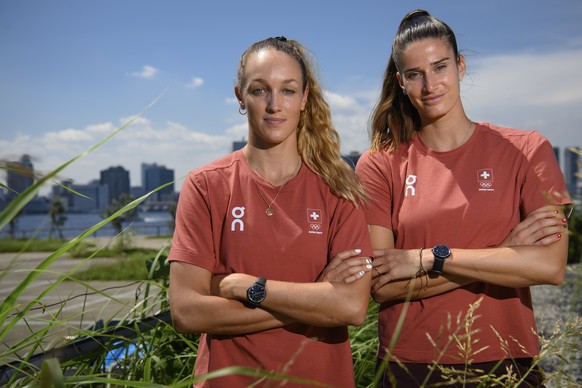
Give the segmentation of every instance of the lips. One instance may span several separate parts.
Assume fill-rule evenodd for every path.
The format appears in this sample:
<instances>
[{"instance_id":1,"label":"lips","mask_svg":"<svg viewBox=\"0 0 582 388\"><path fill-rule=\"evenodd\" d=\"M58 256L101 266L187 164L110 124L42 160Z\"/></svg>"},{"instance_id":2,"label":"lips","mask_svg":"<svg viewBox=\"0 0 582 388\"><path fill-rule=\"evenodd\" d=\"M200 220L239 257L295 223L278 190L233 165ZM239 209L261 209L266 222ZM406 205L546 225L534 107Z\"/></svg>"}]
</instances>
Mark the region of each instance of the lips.
<instances>
[{"instance_id":1,"label":"lips","mask_svg":"<svg viewBox=\"0 0 582 388\"><path fill-rule=\"evenodd\" d=\"M442 97L443 99L444 94L441 94L437 95L433 95L422 98L421 100L424 104L428 105L432 105L436 104L441 101Z\"/></svg>"},{"instance_id":2,"label":"lips","mask_svg":"<svg viewBox=\"0 0 582 388\"><path fill-rule=\"evenodd\" d=\"M285 122L285 119L281 118L274 118L270 117L272 118L265 118L264 120L267 124L272 125L277 125L281 124Z\"/></svg>"}]
</instances>

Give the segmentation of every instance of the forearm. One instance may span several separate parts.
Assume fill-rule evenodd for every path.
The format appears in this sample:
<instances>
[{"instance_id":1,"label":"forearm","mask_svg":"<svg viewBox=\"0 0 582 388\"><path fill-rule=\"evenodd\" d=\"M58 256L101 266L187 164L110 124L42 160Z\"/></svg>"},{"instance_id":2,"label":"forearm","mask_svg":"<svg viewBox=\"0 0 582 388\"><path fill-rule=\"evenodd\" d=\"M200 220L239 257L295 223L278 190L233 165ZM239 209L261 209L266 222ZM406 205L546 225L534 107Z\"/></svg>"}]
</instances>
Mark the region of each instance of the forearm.
<instances>
[{"instance_id":1,"label":"forearm","mask_svg":"<svg viewBox=\"0 0 582 388\"><path fill-rule=\"evenodd\" d=\"M349 284L337 282L296 283L268 280L266 286L267 296L260 308L272 312L274 316L281 315L305 324L324 327L347 325L359 325L364 321L369 300L370 282L370 275L366 274L361 278ZM241 274L237 274L226 277L226 283L221 285L222 296L233 299L242 300L246 299L246 291L256 278Z\"/></svg>"},{"instance_id":2,"label":"forearm","mask_svg":"<svg viewBox=\"0 0 582 388\"><path fill-rule=\"evenodd\" d=\"M372 296L375 302L380 303L391 301L420 300L445 293L474 282L473 280L456 276L447 275L447 276L432 277L424 275L410 280L396 280L388 283L372 293Z\"/></svg>"},{"instance_id":3,"label":"forearm","mask_svg":"<svg viewBox=\"0 0 582 388\"><path fill-rule=\"evenodd\" d=\"M563 280L567 258L567 238L548 246L523 246L483 249L452 249L451 257L445 262L444 274L452 275L501 286L517 288L543 284L559 285ZM432 268L433 259L430 259L428 265Z\"/></svg>"},{"instance_id":4,"label":"forearm","mask_svg":"<svg viewBox=\"0 0 582 388\"><path fill-rule=\"evenodd\" d=\"M172 303L171 308L171 313L176 330L183 333L231 334L231 335L251 333L281 327L293 323L293 319L261 309L255 309L249 308L240 301L213 296L199 296L195 299L182 303Z\"/></svg>"}]
</instances>

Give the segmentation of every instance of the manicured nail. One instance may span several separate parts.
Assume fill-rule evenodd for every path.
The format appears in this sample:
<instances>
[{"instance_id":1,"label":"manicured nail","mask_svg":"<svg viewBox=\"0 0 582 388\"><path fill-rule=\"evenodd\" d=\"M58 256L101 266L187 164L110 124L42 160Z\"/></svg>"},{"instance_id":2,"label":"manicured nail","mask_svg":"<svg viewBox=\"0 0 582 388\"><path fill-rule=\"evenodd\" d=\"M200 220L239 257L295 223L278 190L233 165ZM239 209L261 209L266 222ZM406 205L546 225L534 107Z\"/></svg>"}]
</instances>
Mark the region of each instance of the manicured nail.
<instances>
[{"instance_id":1,"label":"manicured nail","mask_svg":"<svg viewBox=\"0 0 582 388\"><path fill-rule=\"evenodd\" d=\"M361 277L362 276L364 276L365 272L364 271L361 271L357 274Z\"/></svg>"},{"instance_id":2,"label":"manicured nail","mask_svg":"<svg viewBox=\"0 0 582 388\"><path fill-rule=\"evenodd\" d=\"M558 210L554 210L554 213L557 214L560 212Z\"/></svg>"},{"instance_id":3,"label":"manicured nail","mask_svg":"<svg viewBox=\"0 0 582 388\"><path fill-rule=\"evenodd\" d=\"M367 264L371 264L372 262L370 258L366 258L365 260Z\"/></svg>"},{"instance_id":4,"label":"manicured nail","mask_svg":"<svg viewBox=\"0 0 582 388\"><path fill-rule=\"evenodd\" d=\"M557 234L556 236L559 240L561 238L561 234Z\"/></svg>"},{"instance_id":5,"label":"manicured nail","mask_svg":"<svg viewBox=\"0 0 582 388\"><path fill-rule=\"evenodd\" d=\"M373 268L372 264L366 264L366 268L368 269L372 269Z\"/></svg>"},{"instance_id":6,"label":"manicured nail","mask_svg":"<svg viewBox=\"0 0 582 388\"><path fill-rule=\"evenodd\" d=\"M357 254L361 253L361 249L357 248L358 249L354 249L354 252Z\"/></svg>"},{"instance_id":7,"label":"manicured nail","mask_svg":"<svg viewBox=\"0 0 582 388\"><path fill-rule=\"evenodd\" d=\"M563 223L566 223L567 221L566 217L565 219L564 217L562 220Z\"/></svg>"}]
</instances>

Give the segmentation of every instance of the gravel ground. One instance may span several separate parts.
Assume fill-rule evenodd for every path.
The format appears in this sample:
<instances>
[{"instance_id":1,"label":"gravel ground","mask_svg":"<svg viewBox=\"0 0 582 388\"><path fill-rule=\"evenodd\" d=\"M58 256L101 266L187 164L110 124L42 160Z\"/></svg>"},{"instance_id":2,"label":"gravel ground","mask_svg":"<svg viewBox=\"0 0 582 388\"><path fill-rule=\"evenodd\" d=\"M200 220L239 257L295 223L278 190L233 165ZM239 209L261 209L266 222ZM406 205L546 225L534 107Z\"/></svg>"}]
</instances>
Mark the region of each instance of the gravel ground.
<instances>
[{"instance_id":1,"label":"gravel ground","mask_svg":"<svg viewBox=\"0 0 582 388\"><path fill-rule=\"evenodd\" d=\"M564 332L564 323L579 320L574 330L578 333L567 339L575 347L567 354L568 358L565 362L554 356L544 360L541 365L547 373L553 373L560 367L569 372L575 381L571 384L564 382L560 385L556 384L555 386L571 387L575 386L582 387L582 328L580 320L582 316L582 305L580 301L582 294L582 266L578 264L568 266L565 282L559 286L535 286L531 288L535 314L539 332L543 333L544 338L549 339L555 330L557 322Z\"/></svg>"}]
</instances>

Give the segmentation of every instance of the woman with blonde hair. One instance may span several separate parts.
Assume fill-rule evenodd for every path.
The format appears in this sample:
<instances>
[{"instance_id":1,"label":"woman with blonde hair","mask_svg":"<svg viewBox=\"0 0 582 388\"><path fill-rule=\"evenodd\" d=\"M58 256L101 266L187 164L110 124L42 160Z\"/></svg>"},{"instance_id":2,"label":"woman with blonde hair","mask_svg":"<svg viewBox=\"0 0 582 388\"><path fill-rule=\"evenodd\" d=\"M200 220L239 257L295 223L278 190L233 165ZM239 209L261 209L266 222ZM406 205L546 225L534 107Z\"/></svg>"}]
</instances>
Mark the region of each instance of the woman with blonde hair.
<instances>
[{"instance_id":1,"label":"woman with blonde hair","mask_svg":"<svg viewBox=\"0 0 582 388\"><path fill-rule=\"evenodd\" d=\"M272 385L264 371L289 376L285 386L294 386L312 382L335 386L355 386L347 325L359 325L364 321L369 300L372 252L361 202L365 194L353 171L341 159L338 134L332 126L329 109L308 59L307 52L298 42L280 37L267 39L251 45L241 57L235 89L241 112L248 118L248 144L242 149L198 169L189 174L181 192L176 219L176 228L170 253L170 305L175 328L184 333L202 333L194 372L197 377L230 366L248 367L246 374L233 374L201 382L199 386L227 386Z\"/></svg>"}]
</instances>

